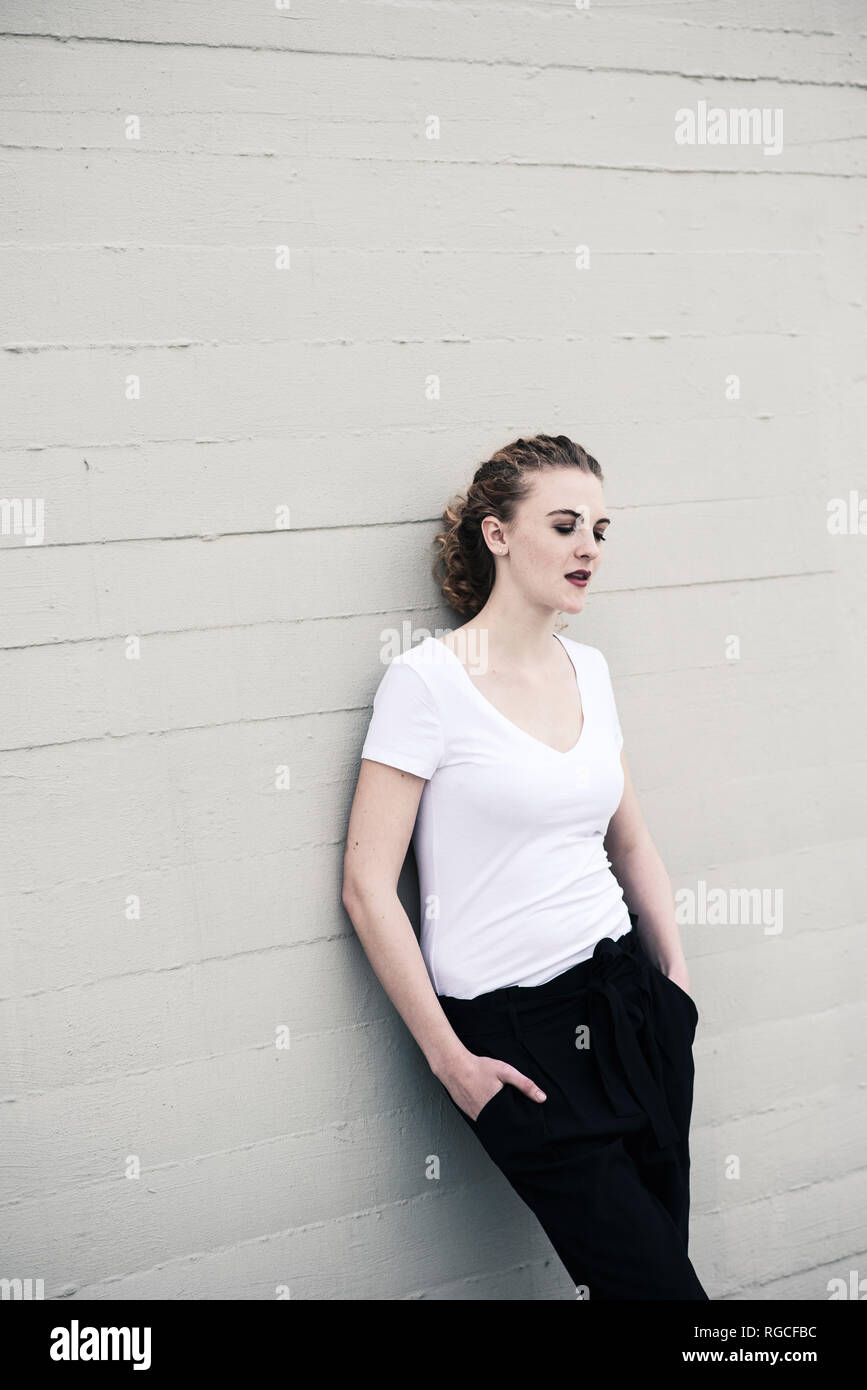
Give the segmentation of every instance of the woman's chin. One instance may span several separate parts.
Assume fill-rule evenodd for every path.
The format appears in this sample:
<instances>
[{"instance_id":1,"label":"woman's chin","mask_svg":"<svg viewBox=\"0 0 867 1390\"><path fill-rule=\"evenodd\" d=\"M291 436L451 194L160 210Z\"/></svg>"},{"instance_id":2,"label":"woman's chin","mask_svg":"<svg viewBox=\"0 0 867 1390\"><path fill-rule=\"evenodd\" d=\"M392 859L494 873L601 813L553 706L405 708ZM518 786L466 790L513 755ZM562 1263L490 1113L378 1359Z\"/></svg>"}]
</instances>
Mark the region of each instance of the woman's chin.
<instances>
[{"instance_id":1,"label":"woman's chin","mask_svg":"<svg viewBox=\"0 0 867 1390\"><path fill-rule=\"evenodd\" d=\"M586 597L586 590L575 588L573 593L566 596L565 600L559 605L563 611L572 613L582 611Z\"/></svg>"}]
</instances>

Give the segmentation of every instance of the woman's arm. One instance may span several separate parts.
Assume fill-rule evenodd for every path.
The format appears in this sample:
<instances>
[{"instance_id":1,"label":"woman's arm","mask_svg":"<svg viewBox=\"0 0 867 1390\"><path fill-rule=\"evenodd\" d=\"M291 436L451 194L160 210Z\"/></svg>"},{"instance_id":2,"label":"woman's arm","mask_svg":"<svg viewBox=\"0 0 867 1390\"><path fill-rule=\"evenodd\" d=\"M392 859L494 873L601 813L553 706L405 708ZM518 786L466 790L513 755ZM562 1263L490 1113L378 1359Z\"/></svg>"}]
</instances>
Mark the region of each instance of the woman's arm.
<instances>
[{"instance_id":1,"label":"woman's arm","mask_svg":"<svg viewBox=\"0 0 867 1390\"><path fill-rule=\"evenodd\" d=\"M535 1099L545 1099L537 1085L505 1061L475 1056L463 1045L445 1015L432 984L413 927L397 895L397 883L410 840L425 779L382 763L363 758L350 814L344 860L342 900L376 975L424 1054L434 1074L444 1084L458 1105L474 1119L484 1104L508 1081Z\"/></svg>"},{"instance_id":2,"label":"woman's arm","mask_svg":"<svg viewBox=\"0 0 867 1390\"><path fill-rule=\"evenodd\" d=\"M342 900L378 978L422 1050L436 1076L449 1069L465 1051L438 1002L413 928L397 894L397 884L413 828L425 779L388 765L363 759L350 815L344 861Z\"/></svg>"},{"instance_id":3,"label":"woman's arm","mask_svg":"<svg viewBox=\"0 0 867 1390\"><path fill-rule=\"evenodd\" d=\"M642 815L626 762L625 753L621 749L621 761L625 779L623 796L616 812L610 821L604 842L614 875L622 887L629 909L638 915L638 931L642 945L653 963L689 994L688 970L676 921L674 899L669 877Z\"/></svg>"}]
</instances>

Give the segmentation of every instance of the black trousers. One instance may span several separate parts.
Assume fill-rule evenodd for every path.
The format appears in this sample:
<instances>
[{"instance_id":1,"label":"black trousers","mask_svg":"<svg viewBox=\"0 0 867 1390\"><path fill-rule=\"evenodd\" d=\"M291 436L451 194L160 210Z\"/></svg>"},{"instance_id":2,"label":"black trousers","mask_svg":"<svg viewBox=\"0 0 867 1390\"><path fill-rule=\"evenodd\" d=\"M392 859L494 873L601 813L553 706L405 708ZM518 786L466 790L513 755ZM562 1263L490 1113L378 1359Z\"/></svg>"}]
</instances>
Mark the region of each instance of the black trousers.
<instances>
[{"instance_id":1,"label":"black trousers","mask_svg":"<svg viewBox=\"0 0 867 1390\"><path fill-rule=\"evenodd\" d=\"M443 1091L520 1197L535 1214L575 1284L577 1297L595 1300L708 1300L688 1255L689 1169L688 1133L693 1099L694 1066L692 1047L699 1016L694 1000L650 961L638 939L635 914L630 914L633 929L617 940L602 938L591 957L541 986L509 986L471 999L437 996L456 1033L471 1052L512 1063L541 1087L548 1099L537 1103L508 1083L485 1104L474 1122Z\"/></svg>"}]
</instances>

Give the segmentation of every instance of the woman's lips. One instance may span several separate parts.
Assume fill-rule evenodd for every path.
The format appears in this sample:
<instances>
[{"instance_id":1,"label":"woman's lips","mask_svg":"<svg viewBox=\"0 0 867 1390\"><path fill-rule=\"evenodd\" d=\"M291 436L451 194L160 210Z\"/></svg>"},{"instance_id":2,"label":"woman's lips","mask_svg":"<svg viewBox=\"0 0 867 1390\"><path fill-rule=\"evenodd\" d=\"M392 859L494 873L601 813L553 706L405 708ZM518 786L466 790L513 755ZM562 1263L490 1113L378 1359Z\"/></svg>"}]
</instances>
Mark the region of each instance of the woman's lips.
<instances>
[{"instance_id":1,"label":"woman's lips","mask_svg":"<svg viewBox=\"0 0 867 1390\"><path fill-rule=\"evenodd\" d=\"M591 575L587 574L583 577L579 577L578 575L569 575L565 576L569 582L578 587L586 587Z\"/></svg>"}]
</instances>

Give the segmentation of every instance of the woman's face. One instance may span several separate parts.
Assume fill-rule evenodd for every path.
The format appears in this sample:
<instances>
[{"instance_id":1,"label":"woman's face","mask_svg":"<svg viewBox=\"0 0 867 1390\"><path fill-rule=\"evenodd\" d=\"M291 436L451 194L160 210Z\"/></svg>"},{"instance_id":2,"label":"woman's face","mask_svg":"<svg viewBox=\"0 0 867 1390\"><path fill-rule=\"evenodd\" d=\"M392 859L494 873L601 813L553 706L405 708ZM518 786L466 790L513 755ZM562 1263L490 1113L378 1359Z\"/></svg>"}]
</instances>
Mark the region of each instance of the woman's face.
<instances>
[{"instance_id":1,"label":"woman's face","mask_svg":"<svg viewBox=\"0 0 867 1390\"><path fill-rule=\"evenodd\" d=\"M491 516L482 523L495 556L506 547L504 572L532 604L573 614L582 611L588 591L602 561L607 525L602 488L598 478L575 467L545 469L533 475L532 491L517 507L514 521L506 527ZM583 584L566 577L583 570Z\"/></svg>"}]
</instances>

